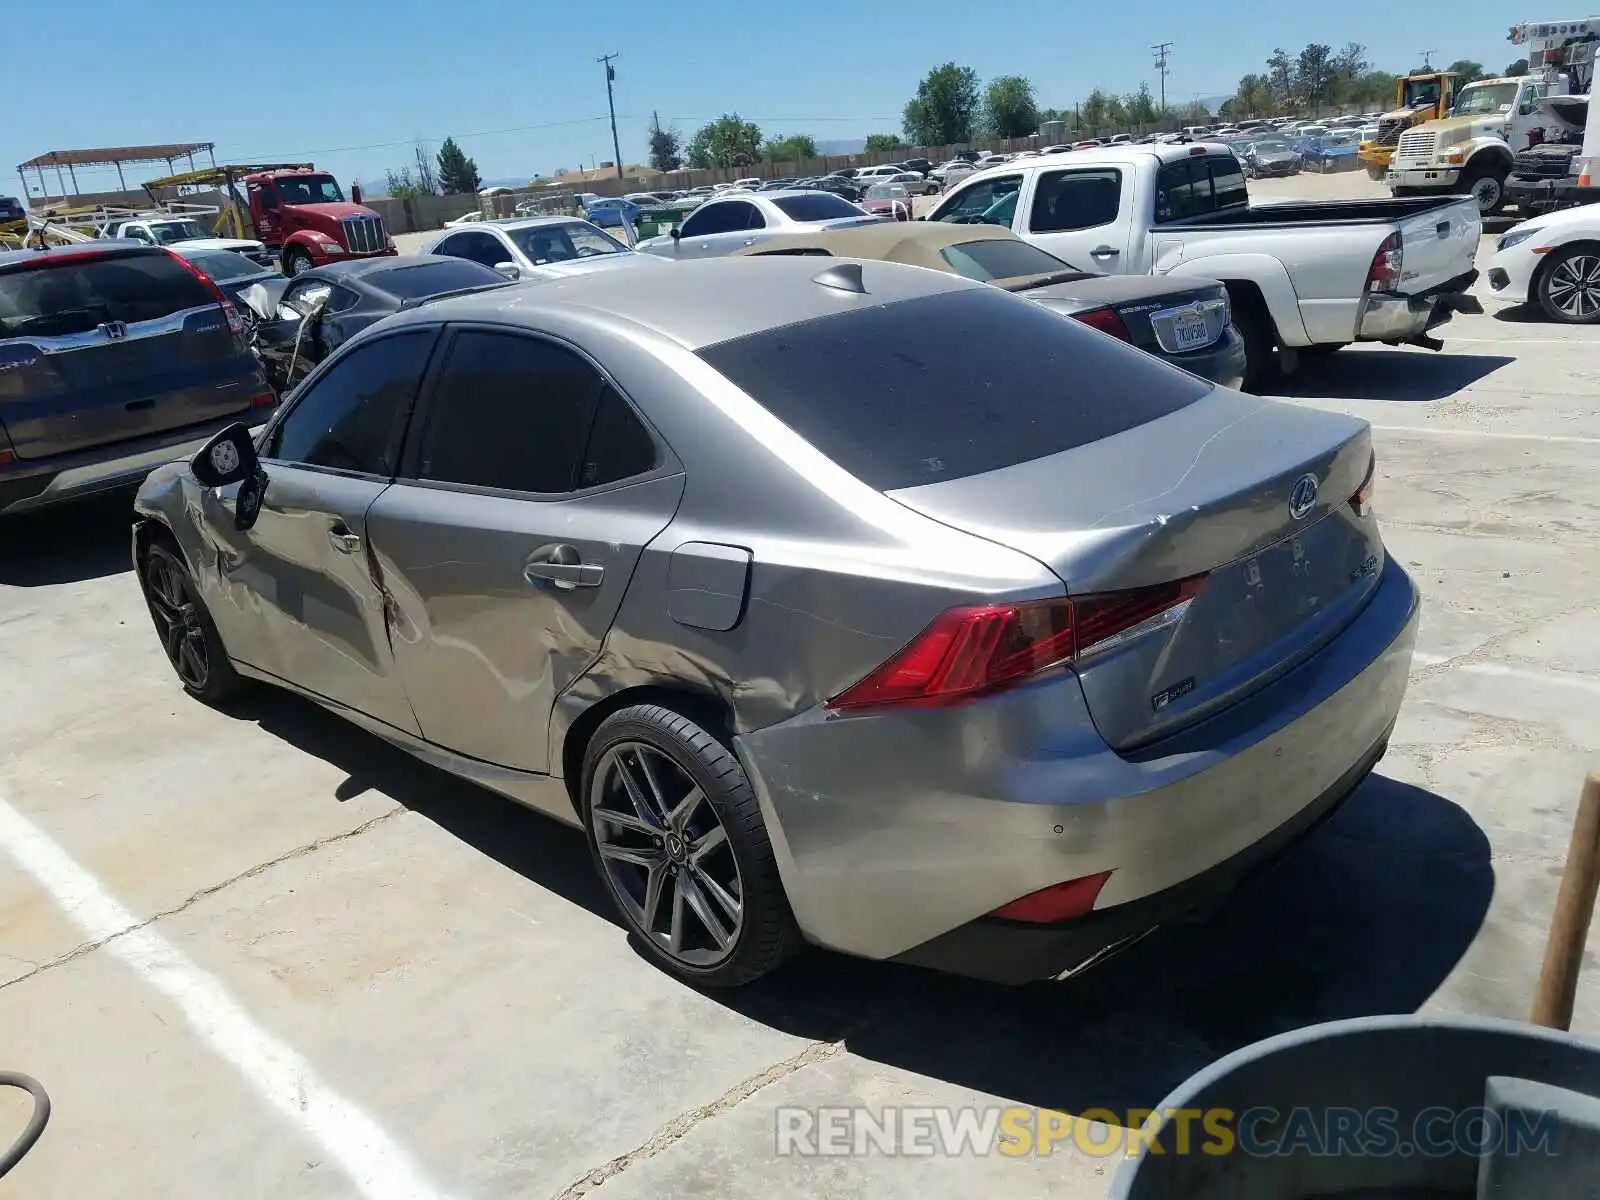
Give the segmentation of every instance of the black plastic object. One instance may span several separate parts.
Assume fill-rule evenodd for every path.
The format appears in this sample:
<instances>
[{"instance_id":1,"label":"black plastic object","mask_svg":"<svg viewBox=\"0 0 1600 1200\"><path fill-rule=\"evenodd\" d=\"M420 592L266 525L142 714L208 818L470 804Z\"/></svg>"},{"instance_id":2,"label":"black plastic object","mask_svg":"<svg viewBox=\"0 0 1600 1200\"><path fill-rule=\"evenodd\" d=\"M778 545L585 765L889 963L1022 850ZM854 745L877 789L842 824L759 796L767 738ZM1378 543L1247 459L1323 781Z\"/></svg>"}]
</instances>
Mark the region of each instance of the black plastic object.
<instances>
[{"instance_id":1,"label":"black plastic object","mask_svg":"<svg viewBox=\"0 0 1600 1200\"><path fill-rule=\"evenodd\" d=\"M1147 1127L1146 1143L1119 1169L1112 1200L1400 1200L1551 1200L1600 1196L1600 1045L1560 1032L1510 1021L1384 1016L1314 1025L1240 1049L1192 1077L1159 1103L1156 1116L1182 1111L1193 1116ZM1248 1124L1250 1132L1227 1147L1223 1131L1236 1135Z\"/></svg>"},{"instance_id":2,"label":"black plastic object","mask_svg":"<svg viewBox=\"0 0 1600 1200\"><path fill-rule=\"evenodd\" d=\"M0 1072L0 1087L13 1087L25 1091L32 1097L34 1104L33 1113L22 1134L4 1153L0 1153L0 1177L5 1176L31 1149L42 1134L49 1119L51 1107L49 1096L38 1081L27 1075L11 1072Z\"/></svg>"}]
</instances>

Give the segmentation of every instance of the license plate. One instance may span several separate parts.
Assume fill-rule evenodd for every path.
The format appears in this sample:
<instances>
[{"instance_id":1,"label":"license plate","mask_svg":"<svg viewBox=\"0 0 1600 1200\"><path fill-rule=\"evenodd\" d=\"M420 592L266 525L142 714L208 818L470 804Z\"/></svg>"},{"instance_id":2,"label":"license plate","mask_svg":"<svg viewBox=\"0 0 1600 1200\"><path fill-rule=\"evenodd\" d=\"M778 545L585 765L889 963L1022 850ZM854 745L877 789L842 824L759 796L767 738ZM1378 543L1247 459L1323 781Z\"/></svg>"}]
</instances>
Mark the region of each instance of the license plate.
<instances>
[{"instance_id":1,"label":"license plate","mask_svg":"<svg viewBox=\"0 0 1600 1200\"><path fill-rule=\"evenodd\" d=\"M1178 314L1173 321L1173 335L1176 346L1180 350L1193 348L1206 345L1211 340L1205 317L1199 314Z\"/></svg>"}]
</instances>

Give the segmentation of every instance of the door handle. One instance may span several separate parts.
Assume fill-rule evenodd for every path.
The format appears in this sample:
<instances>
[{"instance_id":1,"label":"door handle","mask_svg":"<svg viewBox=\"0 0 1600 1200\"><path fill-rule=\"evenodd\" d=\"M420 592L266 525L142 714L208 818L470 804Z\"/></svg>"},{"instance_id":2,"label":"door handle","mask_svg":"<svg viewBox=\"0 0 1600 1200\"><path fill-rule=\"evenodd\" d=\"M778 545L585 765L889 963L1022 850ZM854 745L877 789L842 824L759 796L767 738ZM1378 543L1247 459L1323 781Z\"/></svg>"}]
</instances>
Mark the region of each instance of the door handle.
<instances>
[{"instance_id":1,"label":"door handle","mask_svg":"<svg viewBox=\"0 0 1600 1200\"><path fill-rule=\"evenodd\" d=\"M561 590L598 587L603 583L604 569L603 564L582 562L579 550L570 544L557 544L537 550L525 566L523 574L526 581L531 584L550 583Z\"/></svg>"},{"instance_id":2,"label":"door handle","mask_svg":"<svg viewBox=\"0 0 1600 1200\"><path fill-rule=\"evenodd\" d=\"M1102 245L1091 250L1090 253L1092 257L1117 257L1121 254L1119 250L1107 245Z\"/></svg>"},{"instance_id":3,"label":"door handle","mask_svg":"<svg viewBox=\"0 0 1600 1200\"><path fill-rule=\"evenodd\" d=\"M328 531L328 539L333 548L340 553L353 554L360 550L361 544L361 538L342 525L338 525Z\"/></svg>"}]
</instances>

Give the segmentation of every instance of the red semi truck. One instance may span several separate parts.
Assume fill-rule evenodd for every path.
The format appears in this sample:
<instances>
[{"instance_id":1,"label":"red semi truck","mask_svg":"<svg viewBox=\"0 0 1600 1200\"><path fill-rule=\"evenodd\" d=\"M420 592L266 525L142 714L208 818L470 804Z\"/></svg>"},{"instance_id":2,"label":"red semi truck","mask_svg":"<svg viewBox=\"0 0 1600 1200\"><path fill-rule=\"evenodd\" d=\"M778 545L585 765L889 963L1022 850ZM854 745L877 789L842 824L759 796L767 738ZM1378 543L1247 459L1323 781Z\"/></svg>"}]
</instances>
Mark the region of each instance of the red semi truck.
<instances>
[{"instance_id":1,"label":"red semi truck","mask_svg":"<svg viewBox=\"0 0 1600 1200\"><path fill-rule=\"evenodd\" d=\"M398 252L378 213L362 205L358 186L349 200L332 174L316 170L312 164L268 164L211 168L151 181L144 186L157 202L175 197L157 194L170 191L192 195L195 189L216 189L225 198L216 231L220 236L253 237L276 251L285 274L291 276L311 267L345 259L393 256Z\"/></svg>"}]
</instances>

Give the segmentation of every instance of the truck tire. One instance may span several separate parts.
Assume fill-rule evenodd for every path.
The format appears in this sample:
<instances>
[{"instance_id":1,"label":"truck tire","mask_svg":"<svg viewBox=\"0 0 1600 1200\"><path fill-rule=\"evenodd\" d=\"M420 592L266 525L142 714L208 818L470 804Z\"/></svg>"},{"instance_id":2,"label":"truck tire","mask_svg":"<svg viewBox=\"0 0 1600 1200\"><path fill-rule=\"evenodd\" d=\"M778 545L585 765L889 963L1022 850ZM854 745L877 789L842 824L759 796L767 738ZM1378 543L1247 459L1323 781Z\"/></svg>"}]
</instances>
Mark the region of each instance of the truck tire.
<instances>
[{"instance_id":1,"label":"truck tire","mask_svg":"<svg viewBox=\"0 0 1600 1200\"><path fill-rule=\"evenodd\" d=\"M1510 172L1499 164L1489 163L1476 165L1470 164L1463 172L1458 185L1458 192L1472 196L1477 201L1480 217L1487 217L1499 212L1505 205L1504 181Z\"/></svg>"},{"instance_id":2,"label":"truck tire","mask_svg":"<svg viewBox=\"0 0 1600 1200\"><path fill-rule=\"evenodd\" d=\"M1257 291L1229 287L1234 321L1245 347L1246 363L1240 390L1257 395L1281 381L1283 373L1278 351L1278 337L1274 323L1264 301Z\"/></svg>"},{"instance_id":3,"label":"truck tire","mask_svg":"<svg viewBox=\"0 0 1600 1200\"><path fill-rule=\"evenodd\" d=\"M300 273L313 267L314 263L308 251L298 246L292 246L285 251L283 259L284 263L283 269L286 276L292 278Z\"/></svg>"}]
</instances>

